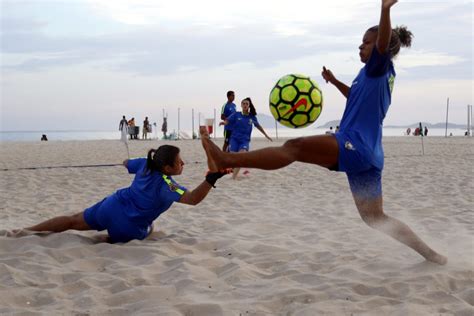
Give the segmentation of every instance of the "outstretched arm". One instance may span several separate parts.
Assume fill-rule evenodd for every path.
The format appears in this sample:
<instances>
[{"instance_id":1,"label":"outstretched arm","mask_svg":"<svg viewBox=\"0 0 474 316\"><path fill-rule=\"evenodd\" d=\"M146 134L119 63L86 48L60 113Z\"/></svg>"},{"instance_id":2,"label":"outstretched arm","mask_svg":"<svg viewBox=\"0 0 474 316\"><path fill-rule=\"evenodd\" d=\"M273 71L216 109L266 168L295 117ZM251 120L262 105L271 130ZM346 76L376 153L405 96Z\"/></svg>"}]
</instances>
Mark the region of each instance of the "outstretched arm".
<instances>
[{"instance_id":1,"label":"outstretched arm","mask_svg":"<svg viewBox=\"0 0 474 316\"><path fill-rule=\"evenodd\" d=\"M391 38L392 28L391 29L390 11L391 7L399 1L397 0L382 0L381 14L380 19L377 39L376 42L376 46L379 53L385 54L389 48Z\"/></svg>"},{"instance_id":2,"label":"outstretched arm","mask_svg":"<svg viewBox=\"0 0 474 316\"><path fill-rule=\"evenodd\" d=\"M336 79L332 72L324 66L323 65L323 70L321 74L322 74L324 80L325 80L327 84L328 82L332 84L347 98L348 98L350 90L350 87L349 87L343 83Z\"/></svg>"},{"instance_id":3,"label":"outstretched arm","mask_svg":"<svg viewBox=\"0 0 474 316\"><path fill-rule=\"evenodd\" d=\"M225 174L224 172L215 172L213 173L208 173L205 180L198 186L194 190L190 191L186 191L178 202L181 203L191 205L196 205L200 203L207 195L211 189L211 188L215 187L215 182Z\"/></svg>"},{"instance_id":4,"label":"outstretched arm","mask_svg":"<svg viewBox=\"0 0 474 316\"><path fill-rule=\"evenodd\" d=\"M272 138L267 135L265 131L260 125L256 125L256 127L268 140L273 141Z\"/></svg>"},{"instance_id":5,"label":"outstretched arm","mask_svg":"<svg viewBox=\"0 0 474 316\"><path fill-rule=\"evenodd\" d=\"M191 191L186 191L178 202L181 203L191 205L196 205L200 203L207 195L213 186L206 181L204 181L193 190Z\"/></svg>"}]
</instances>

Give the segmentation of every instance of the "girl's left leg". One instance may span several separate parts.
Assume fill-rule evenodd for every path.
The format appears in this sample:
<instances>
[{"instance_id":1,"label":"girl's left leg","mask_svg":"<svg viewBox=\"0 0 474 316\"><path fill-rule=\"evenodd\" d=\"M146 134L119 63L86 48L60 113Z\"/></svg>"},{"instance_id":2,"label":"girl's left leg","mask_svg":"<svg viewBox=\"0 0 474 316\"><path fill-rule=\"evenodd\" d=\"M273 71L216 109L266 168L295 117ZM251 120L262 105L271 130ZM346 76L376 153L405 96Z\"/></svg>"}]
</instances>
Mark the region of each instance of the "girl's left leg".
<instances>
[{"instance_id":1,"label":"girl's left leg","mask_svg":"<svg viewBox=\"0 0 474 316\"><path fill-rule=\"evenodd\" d=\"M236 180L239 172L240 170L240 168L233 168L233 172L232 176L233 180ZM238 152L246 152L249 150L243 149L242 149Z\"/></svg>"},{"instance_id":2,"label":"girl's left leg","mask_svg":"<svg viewBox=\"0 0 474 316\"><path fill-rule=\"evenodd\" d=\"M388 235L416 251L427 260L433 262L443 265L447 263L447 258L432 249L424 242L404 223L383 213L383 200L382 196L375 198L362 198L354 196L355 203L362 218L369 226L382 232Z\"/></svg>"},{"instance_id":3,"label":"girl's left leg","mask_svg":"<svg viewBox=\"0 0 474 316\"><path fill-rule=\"evenodd\" d=\"M84 217L84 212L82 212L69 216L59 216L45 221L36 225L26 228L27 230L34 231L42 231L61 232L72 229L73 230L92 230L92 228L85 222Z\"/></svg>"}]
</instances>

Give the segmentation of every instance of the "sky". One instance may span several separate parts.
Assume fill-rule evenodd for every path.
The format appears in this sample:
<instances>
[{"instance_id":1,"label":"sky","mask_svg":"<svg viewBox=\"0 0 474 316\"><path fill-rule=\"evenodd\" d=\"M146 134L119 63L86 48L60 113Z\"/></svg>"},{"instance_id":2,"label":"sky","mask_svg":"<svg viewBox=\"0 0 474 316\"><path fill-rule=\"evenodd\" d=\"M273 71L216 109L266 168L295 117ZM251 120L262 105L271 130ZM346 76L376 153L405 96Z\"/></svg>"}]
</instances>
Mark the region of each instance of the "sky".
<instances>
[{"instance_id":1,"label":"sky","mask_svg":"<svg viewBox=\"0 0 474 316\"><path fill-rule=\"evenodd\" d=\"M330 68L337 78L349 85L363 65L358 58L358 49L365 30L379 22L380 0L312 0L286 1L277 0L201 1L120 0L0 0L1 42L0 58L1 76L0 80L1 110L0 131L79 130L116 130L122 115L135 118L140 124L146 116L161 125L163 110L168 115L170 130L176 123L179 108L182 128L190 127L192 108L196 118L214 117L214 109L219 114L228 90L235 90L238 109L243 98L252 97L258 113L269 114L268 99L270 91L280 77L290 73L307 74L317 81L324 95L323 112L314 126L342 118L346 100L335 87L325 83L321 76L322 66ZM400 0L391 10L392 26L405 25L414 33L412 48L403 49L394 61L397 75L390 109L385 120L384 125L403 125L421 121L434 123L445 122L447 101L449 97L449 122L461 124L467 123L467 104L473 104L473 0Z\"/></svg>"}]
</instances>

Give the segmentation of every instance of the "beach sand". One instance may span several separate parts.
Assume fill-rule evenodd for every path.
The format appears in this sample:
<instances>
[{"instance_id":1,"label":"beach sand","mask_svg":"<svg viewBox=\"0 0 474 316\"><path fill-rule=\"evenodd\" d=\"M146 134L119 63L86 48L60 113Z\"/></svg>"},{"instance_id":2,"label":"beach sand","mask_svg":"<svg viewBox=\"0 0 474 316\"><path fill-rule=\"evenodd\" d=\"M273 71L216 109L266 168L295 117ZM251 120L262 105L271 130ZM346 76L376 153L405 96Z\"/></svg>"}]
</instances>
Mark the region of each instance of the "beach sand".
<instances>
[{"instance_id":1,"label":"beach sand","mask_svg":"<svg viewBox=\"0 0 474 316\"><path fill-rule=\"evenodd\" d=\"M18 168L79 165L120 164L128 155L121 141L75 141L2 143L0 149L0 170L0 192L0 315L337 315L474 315L473 182L474 138L424 138L425 155L421 156L421 139L416 137L384 138L385 164L383 183L385 212L404 221L428 244L449 258L446 267L429 263L411 249L368 227L360 218L352 200L345 175L311 165L296 163L277 171L252 170L238 182L224 177L201 204L193 207L176 203L155 222L155 232L150 240L132 242L125 244L100 243L102 233L70 231L58 234L26 234L21 237L5 237L9 230L31 225L54 216L80 212L118 189L129 185L132 178L122 166L14 170ZM148 149L166 143L179 146L186 165L183 174L174 179L191 190L202 181L207 168L204 154L199 141L134 141L129 143L132 157L144 156ZM252 140L252 149L273 145L262 139Z\"/></svg>"}]
</instances>

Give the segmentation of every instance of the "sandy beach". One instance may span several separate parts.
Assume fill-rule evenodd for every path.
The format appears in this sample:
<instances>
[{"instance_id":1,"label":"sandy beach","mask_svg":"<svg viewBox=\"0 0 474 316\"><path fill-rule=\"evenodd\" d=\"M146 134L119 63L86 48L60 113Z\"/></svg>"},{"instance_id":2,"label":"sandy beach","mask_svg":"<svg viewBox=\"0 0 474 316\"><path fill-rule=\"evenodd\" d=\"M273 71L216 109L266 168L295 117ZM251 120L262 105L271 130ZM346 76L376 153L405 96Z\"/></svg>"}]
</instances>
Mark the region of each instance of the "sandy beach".
<instances>
[{"instance_id":1,"label":"sandy beach","mask_svg":"<svg viewBox=\"0 0 474 316\"><path fill-rule=\"evenodd\" d=\"M79 212L119 189L128 186L133 178L122 166L20 169L24 168L119 164L128 157L124 144L119 141L2 142L0 151L0 315L342 315L474 315L474 169L474 138L452 137L425 137L423 157L420 137L388 137L383 140L386 158L383 180L385 212L404 221L426 242L450 259L446 267L429 263L411 249L368 227L360 218L351 196L345 175L311 165L296 163L277 171L252 170L237 182L226 176L201 204L193 207L176 203L155 222L155 231L149 240L118 244L100 243L102 233L70 231L58 234L25 234L19 237L6 237L11 229L25 227L54 216ZM202 181L207 168L204 152L199 141L129 141L131 157L142 157L151 148L167 143L180 147L185 166L183 174L174 179L191 190ZM252 140L252 149L273 145L265 139Z\"/></svg>"}]
</instances>

